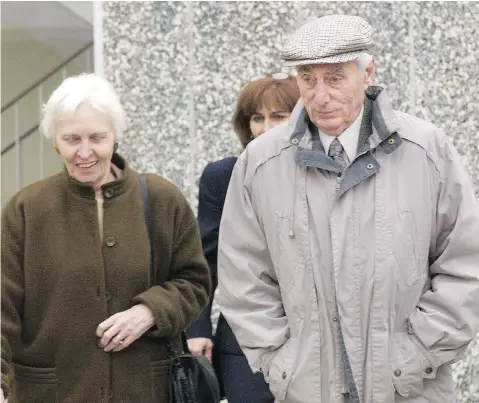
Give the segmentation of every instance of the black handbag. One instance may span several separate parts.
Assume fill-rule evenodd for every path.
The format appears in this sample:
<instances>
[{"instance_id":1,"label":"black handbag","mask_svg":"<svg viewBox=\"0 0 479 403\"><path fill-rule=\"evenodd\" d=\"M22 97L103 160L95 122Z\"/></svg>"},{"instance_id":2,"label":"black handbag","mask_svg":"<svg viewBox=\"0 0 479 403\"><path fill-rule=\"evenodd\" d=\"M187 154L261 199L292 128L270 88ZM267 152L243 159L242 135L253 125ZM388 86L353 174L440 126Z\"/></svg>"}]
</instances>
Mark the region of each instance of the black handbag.
<instances>
[{"instance_id":1,"label":"black handbag","mask_svg":"<svg viewBox=\"0 0 479 403\"><path fill-rule=\"evenodd\" d=\"M176 351L171 341L167 340L167 346L171 363L169 379L169 403L220 403L220 387L212 364L203 356L193 357L187 346L185 331L180 333L181 341L182 351ZM150 268L148 281L150 287L156 283L153 235L153 224L150 213L148 198L147 174L140 174L140 179L144 208L145 220L148 231L150 243Z\"/></svg>"}]
</instances>

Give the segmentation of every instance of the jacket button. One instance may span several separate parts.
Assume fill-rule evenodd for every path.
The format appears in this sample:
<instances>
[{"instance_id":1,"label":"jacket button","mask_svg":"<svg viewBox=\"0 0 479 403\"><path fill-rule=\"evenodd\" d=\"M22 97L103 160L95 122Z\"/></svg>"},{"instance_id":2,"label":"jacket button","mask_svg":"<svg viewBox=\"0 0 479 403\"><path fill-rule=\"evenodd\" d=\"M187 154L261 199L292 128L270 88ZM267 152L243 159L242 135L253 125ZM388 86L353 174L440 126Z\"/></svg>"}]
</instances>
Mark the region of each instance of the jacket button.
<instances>
[{"instance_id":1,"label":"jacket button","mask_svg":"<svg viewBox=\"0 0 479 403\"><path fill-rule=\"evenodd\" d=\"M282 377L282 379L286 379L287 377L287 373L285 372L283 372Z\"/></svg>"},{"instance_id":2,"label":"jacket button","mask_svg":"<svg viewBox=\"0 0 479 403\"><path fill-rule=\"evenodd\" d=\"M368 164L367 167L369 169L373 169L374 167L374 165L372 164Z\"/></svg>"},{"instance_id":3,"label":"jacket button","mask_svg":"<svg viewBox=\"0 0 479 403\"><path fill-rule=\"evenodd\" d=\"M106 198L110 198L112 197L114 192L113 191L112 189L106 189L104 193L104 195Z\"/></svg>"},{"instance_id":4,"label":"jacket button","mask_svg":"<svg viewBox=\"0 0 479 403\"><path fill-rule=\"evenodd\" d=\"M427 367L429 368L426 368L425 373L429 375L430 374L434 371L433 370L431 367Z\"/></svg>"},{"instance_id":5,"label":"jacket button","mask_svg":"<svg viewBox=\"0 0 479 403\"><path fill-rule=\"evenodd\" d=\"M333 321L337 322L338 320L338 319L336 315L333 319Z\"/></svg>"},{"instance_id":6,"label":"jacket button","mask_svg":"<svg viewBox=\"0 0 479 403\"><path fill-rule=\"evenodd\" d=\"M112 237L107 237L106 240L106 245L109 247L111 247L115 245L115 239Z\"/></svg>"},{"instance_id":7,"label":"jacket button","mask_svg":"<svg viewBox=\"0 0 479 403\"><path fill-rule=\"evenodd\" d=\"M395 140L392 138L391 137L388 141L388 143L392 145L393 144L395 143Z\"/></svg>"},{"instance_id":8,"label":"jacket button","mask_svg":"<svg viewBox=\"0 0 479 403\"><path fill-rule=\"evenodd\" d=\"M291 141L293 145L297 145L299 142L300 141L296 138L293 138L295 139L291 139L293 140Z\"/></svg>"},{"instance_id":9,"label":"jacket button","mask_svg":"<svg viewBox=\"0 0 479 403\"><path fill-rule=\"evenodd\" d=\"M107 290L105 293L105 297L108 302L111 298L111 295Z\"/></svg>"},{"instance_id":10,"label":"jacket button","mask_svg":"<svg viewBox=\"0 0 479 403\"><path fill-rule=\"evenodd\" d=\"M401 376L402 373L401 370L398 369L394 371L394 375L397 377Z\"/></svg>"}]
</instances>

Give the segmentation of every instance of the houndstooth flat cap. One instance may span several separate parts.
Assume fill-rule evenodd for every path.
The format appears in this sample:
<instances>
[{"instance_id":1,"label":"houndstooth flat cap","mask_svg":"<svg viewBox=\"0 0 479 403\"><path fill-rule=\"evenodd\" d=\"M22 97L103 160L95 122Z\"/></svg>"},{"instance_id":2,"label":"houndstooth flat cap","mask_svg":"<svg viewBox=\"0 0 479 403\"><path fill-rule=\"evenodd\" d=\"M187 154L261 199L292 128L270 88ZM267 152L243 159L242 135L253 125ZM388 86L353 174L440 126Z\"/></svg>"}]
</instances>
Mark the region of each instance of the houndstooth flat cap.
<instances>
[{"instance_id":1,"label":"houndstooth flat cap","mask_svg":"<svg viewBox=\"0 0 479 403\"><path fill-rule=\"evenodd\" d=\"M288 38L281 54L286 66L296 66L308 64L312 64L341 63L357 59L360 53L365 52L370 52L374 47L374 43L372 38L373 28L363 19L357 16L343 15L329 15L317 19L302 26Z\"/></svg>"}]
</instances>

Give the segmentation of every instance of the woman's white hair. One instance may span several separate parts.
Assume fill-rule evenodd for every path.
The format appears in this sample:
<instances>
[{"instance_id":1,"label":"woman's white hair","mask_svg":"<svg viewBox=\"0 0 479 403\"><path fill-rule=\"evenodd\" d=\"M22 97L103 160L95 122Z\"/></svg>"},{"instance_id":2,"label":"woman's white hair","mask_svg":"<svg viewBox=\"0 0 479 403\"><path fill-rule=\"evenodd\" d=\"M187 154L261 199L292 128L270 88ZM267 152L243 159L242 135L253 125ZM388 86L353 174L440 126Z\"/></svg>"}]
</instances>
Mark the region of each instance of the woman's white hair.
<instances>
[{"instance_id":1,"label":"woman's white hair","mask_svg":"<svg viewBox=\"0 0 479 403\"><path fill-rule=\"evenodd\" d=\"M61 84L52 94L47 102L43 107L43 115L40 127L46 138L54 138L55 129L56 125L60 119L71 116L75 113L80 104L87 103L99 112L104 113L110 118L114 128L115 140L120 140L125 129L125 113L118 96L113 87L107 80L95 74L86 74L84 73L77 76L73 76L65 79Z\"/></svg>"}]
</instances>

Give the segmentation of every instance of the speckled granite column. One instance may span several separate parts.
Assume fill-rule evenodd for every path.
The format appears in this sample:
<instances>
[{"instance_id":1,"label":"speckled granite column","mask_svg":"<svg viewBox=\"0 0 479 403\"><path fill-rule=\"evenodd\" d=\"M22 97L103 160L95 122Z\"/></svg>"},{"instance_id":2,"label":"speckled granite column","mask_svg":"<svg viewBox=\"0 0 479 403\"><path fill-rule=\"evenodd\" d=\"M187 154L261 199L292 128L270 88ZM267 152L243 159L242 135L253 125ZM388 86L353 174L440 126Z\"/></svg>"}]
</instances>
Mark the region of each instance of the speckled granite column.
<instances>
[{"instance_id":1,"label":"speckled granite column","mask_svg":"<svg viewBox=\"0 0 479 403\"><path fill-rule=\"evenodd\" d=\"M424 118L444 128L453 139L461 155L479 196L479 103L476 95L479 91L478 61L479 57L479 3L433 2L410 3L404 2L104 2L104 37L105 72L120 94L128 115L128 132L119 149L138 170L160 173L169 178L184 190L192 204L196 208L196 182L206 163L238 152L239 148L230 124L238 89L252 77L265 72L284 70L279 59L279 50L286 35L307 20L326 14L341 13L355 14L365 18L375 27L378 49L376 53L377 69L376 83L386 87L396 108ZM479 403L479 339L469 348L466 358L454 367L460 403Z\"/></svg>"}]
</instances>

